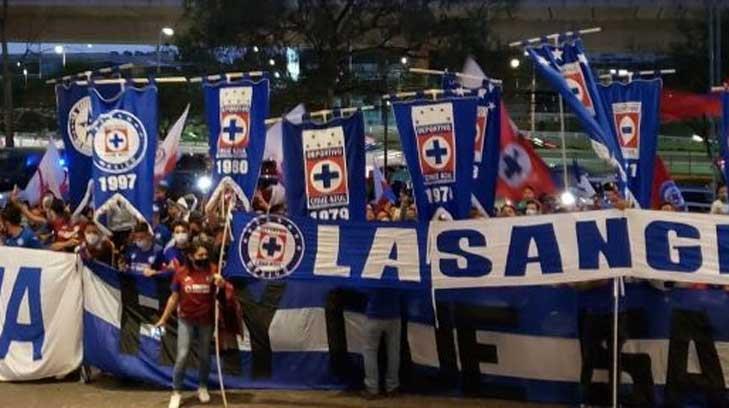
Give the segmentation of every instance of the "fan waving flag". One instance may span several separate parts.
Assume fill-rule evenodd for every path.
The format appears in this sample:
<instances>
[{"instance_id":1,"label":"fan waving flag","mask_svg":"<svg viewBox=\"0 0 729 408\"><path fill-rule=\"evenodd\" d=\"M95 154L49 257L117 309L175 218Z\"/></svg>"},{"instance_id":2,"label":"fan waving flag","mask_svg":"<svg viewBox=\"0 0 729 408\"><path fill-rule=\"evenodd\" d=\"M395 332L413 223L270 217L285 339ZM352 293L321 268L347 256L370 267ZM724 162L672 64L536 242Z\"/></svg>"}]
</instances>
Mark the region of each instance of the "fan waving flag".
<instances>
[{"instance_id":1,"label":"fan waving flag","mask_svg":"<svg viewBox=\"0 0 729 408\"><path fill-rule=\"evenodd\" d=\"M597 82L590 68L581 39L577 38L557 45L544 44L534 47L526 47L527 54L534 60L536 69L562 97L564 101L574 113L588 135L600 147L595 149L599 155L601 150L607 150L608 157L602 157L620 165L620 171L621 179L625 179L625 169L622 155L616 140L610 133L611 123L601 103L597 88Z\"/></svg>"},{"instance_id":2,"label":"fan waving flag","mask_svg":"<svg viewBox=\"0 0 729 408\"><path fill-rule=\"evenodd\" d=\"M618 141L622 156L626 164L628 185L630 191L637 201L641 208L650 208L653 185L653 176L655 161L659 126L660 100L662 82L659 78L651 80L634 80L627 84L615 82L607 86L600 86L599 90L602 103L612 123L611 129L614 139Z\"/></svg>"},{"instance_id":3,"label":"fan waving flag","mask_svg":"<svg viewBox=\"0 0 729 408\"><path fill-rule=\"evenodd\" d=\"M361 221L365 220L366 195L365 176L364 124L362 111L358 111L347 117L336 118L324 123L316 123L307 119L298 125L285 118L283 124L283 165L285 177L288 213L292 216L305 216L322 220L346 220Z\"/></svg>"},{"instance_id":4,"label":"fan waving flag","mask_svg":"<svg viewBox=\"0 0 729 408\"><path fill-rule=\"evenodd\" d=\"M269 110L270 84L267 77L256 81L249 78L233 81L224 80L216 83L204 83L204 95L206 118L209 131L209 143L210 153L213 164L213 189L208 202L208 209L216 204L217 198L229 187L246 208L250 208L250 203L257 186L265 144L266 129L265 122Z\"/></svg>"},{"instance_id":5,"label":"fan waving flag","mask_svg":"<svg viewBox=\"0 0 729 408\"><path fill-rule=\"evenodd\" d=\"M92 175L94 183L94 193L95 217L96 221L113 206L123 207L137 219L152 223L154 186L152 182L154 174L155 155L157 144L158 114L158 92L156 87L152 85L142 88L135 88L130 84L114 98L106 99L94 88L89 89L92 113L92 122L88 130L93 142L93 160Z\"/></svg>"},{"instance_id":6,"label":"fan waving flag","mask_svg":"<svg viewBox=\"0 0 729 408\"><path fill-rule=\"evenodd\" d=\"M497 189L497 195L515 201L521 201L524 187L531 187L538 196L542 194L555 194L557 189L551 177L549 169L532 147L530 142L520 136L510 119L506 108L502 102L500 111L501 121L501 150L499 166L499 179Z\"/></svg>"},{"instance_id":7,"label":"fan waving flag","mask_svg":"<svg viewBox=\"0 0 729 408\"><path fill-rule=\"evenodd\" d=\"M157 184L163 179L168 176L173 172L181 154L179 148L182 133L184 129L190 105L188 104L181 115L169 130L164 140L160 143L156 153L155 164L155 184Z\"/></svg>"},{"instance_id":8,"label":"fan waving flag","mask_svg":"<svg viewBox=\"0 0 729 408\"><path fill-rule=\"evenodd\" d=\"M465 219L469 217L472 193L475 132L478 97L454 97L447 93L445 98L435 101L419 99L411 101L393 101L393 108L403 150L411 177L419 221L430 221L436 213L444 211L454 219Z\"/></svg>"},{"instance_id":9,"label":"fan waving flag","mask_svg":"<svg viewBox=\"0 0 729 408\"><path fill-rule=\"evenodd\" d=\"M87 192L92 171L92 158L93 142L87 131L91 116L91 105L88 85L80 85L77 81L73 81L68 84L58 84L55 89L57 106L58 128L64 143L69 179L69 200L72 208L76 208L82 201ZM95 89L105 98L111 98L120 91L120 86L116 84L96 84Z\"/></svg>"},{"instance_id":10,"label":"fan waving flag","mask_svg":"<svg viewBox=\"0 0 729 408\"><path fill-rule=\"evenodd\" d=\"M384 176L377 163L373 163L373 180L375 195L375 201L378 205L382 205L386 202L395 203L396 197L391 187Z\"/></svg>"}]
</instances>

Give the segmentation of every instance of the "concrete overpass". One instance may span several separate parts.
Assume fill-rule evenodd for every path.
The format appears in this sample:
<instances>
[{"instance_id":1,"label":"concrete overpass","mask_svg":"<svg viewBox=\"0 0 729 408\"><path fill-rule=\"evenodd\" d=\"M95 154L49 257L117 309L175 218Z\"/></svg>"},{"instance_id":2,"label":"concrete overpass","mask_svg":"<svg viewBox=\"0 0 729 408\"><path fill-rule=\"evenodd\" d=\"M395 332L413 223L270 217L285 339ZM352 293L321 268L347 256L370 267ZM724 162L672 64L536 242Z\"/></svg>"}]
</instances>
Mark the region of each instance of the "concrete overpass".
<instances>
[{"instance_id":1,"label":"concrete overpass","mask_svg":"<svg viewBox=\"0 0 729 408\"><path fill-rule=\"evenodd\" d=\"M591 52L639 52L644 51L663 52L678 35L677 20L685 17L703 19L704 1L676 0L513 0L518 3L515 12L500 17L493 22L493 31L501 41L506 42L543 34L590 26L602 26L605 32L588 37ZM94 43L137 43L156 44L160 28L167 25L174 27L180 20L184 11L184 0L9 0L9 34L11 41L27 42Z\"/></svg>"},{"instance_id":2,"label":"concrete overpass","mask_svg":"<svg viewBox=\"0 0 729 408\"><path fill-rule=\"evenodd\" d=\"M8 31L9 41L18 42L101 43L157 44L160 29L165 26L176 27L184 11L184 0L9 0L8 15Z\"/></svg>"}]
</instances>

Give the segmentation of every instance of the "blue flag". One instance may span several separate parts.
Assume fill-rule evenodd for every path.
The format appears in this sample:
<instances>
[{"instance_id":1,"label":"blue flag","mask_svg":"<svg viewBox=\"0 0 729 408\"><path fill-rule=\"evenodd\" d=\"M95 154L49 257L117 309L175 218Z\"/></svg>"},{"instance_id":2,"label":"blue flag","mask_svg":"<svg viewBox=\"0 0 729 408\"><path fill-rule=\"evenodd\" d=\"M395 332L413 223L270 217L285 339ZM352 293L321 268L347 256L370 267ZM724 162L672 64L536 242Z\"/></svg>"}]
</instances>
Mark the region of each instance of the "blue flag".
<instances>
[{"instance_id":1,"label":"blue flag","mask_svg":"<svg viewBox=\"0 0 729 408\"><path fill-rule=\"evenodd\" d=\"M56 84L56 97L58 124L59 132L63 138L65 155L69 175L70 205L75 209L82 201L87 192L92 170L92 140L87 131L91 119L89 89L87 85L80 85L75 81L68 84ZM120 91L120 87L117 83L112 85L96 85L96 90L105 98L110 98Z\"/></svg>"},{"instance_id":2,"label":"blue flag","mask_svg":"<svg viewBox=\"0 0 729 408\"><path fill-rule=\"evenodd\" d=\"M725 91L721 93L722 109L722 122L720 142L721 155L723 160L723 175L725 184L729 183L729 91Z\"/></svg>"},{"instance_id":3,"label":"blue flag","mask_svg":"<svg viewBox=\"0 0 729 408\"><path fill-rule=\"evenodd\" d=\"M475 133L478 97L455 97L451 95L436 101L420 99L409 101L394 101L393 106L401 143L412 181L419 221L430 221L439 209L445 210L455 219L464 219L469 217L472 193Z\"/></svg>"},{"instance_id":4,"label":"blue flag","mask_svg":"<svg viewBox=\"0 0 729 408\"><path fill-rule=\"evenodd\" d=\"M495 216L494 207L498 177L500 152L501 110L501 89L486 78L479 88L471 89L479 96L477 111L475 144L474 142L473 189L473 197L484 212L491 216ZM453 73L446 73L442 78L442 89L451 90L462 88L457 78Z\"/></svg>"},{"instance_id":5,"label":"blue flag","mask_svg":"<svg viewBox=\"0 0 729 408\"><path fill-rule=\"evenodd\" d=\"M216 199L226 188L231 188L246 208L250 208L250 204L257 185L265 144L266 129L265 120L269 111L269 80L265 78L255 81L248 78L240 80L204 84L204 98L207 124L209 129L209 143L210 153L213 164L213 188L208 204L208 208L216 204Z\"/></svg>"},{"instance_id":6,"label":"blue flag","mask_svg":"<svg viewBox=\"0 0 729 408\"><path fill-rule=\"evenodd\" d=\"M617 141L626 164L628 186L641 208L651 208L651 197L659 127L660 97L662 82L659 78L652 80L636 80L627 84L615 82L608 86L600 86L600 94L603 105L612 123L611 130L613 136Z\"/></svg>"},{"instance_id":7,"label":"blue flag","mask_svg":"<svg viewBox=\"0 0 729 408\"><path fill-rule=\"evenodd\" d=\"M542 44L536 47L525 47L529 55L534 61L536 69L562 97L564 101L574 113L588 135L592 140L606 149L609 157L619 164L621 179L625 179L625 164L617 141L611 134L611 123L601 103L597 88L597 82L590 68L581 39L566 41L557 46L548 44Z\"/></svg>"},{"instance_id":8,"label":"blue flag","mask_svg":"<svg viewBox=\"0 0 729 408\"><path fill-rule=\"evenodd\" d=\"M93 142L92 171L94 186L95 219L108 212L113 206L120 206L130 212L137 220L151 222L153 210L153 198L154 192L153 181L158 125L158 92L156 87L135 88L130 85L112 99L105 99L94 87L90 88L90 95L92 122L88 130Z\"/></svg>"},{"instance_id":9,"label":"blue flag","mask_svg":"<svg viewBox=\"0 0 729 408\"><path fill-rule=\"evenodd\" d=\"M321 220L341 220L364 221L366 201L365 176L365 146L363 114L359 111L346 118L336 118L322 124L306 121L296 124L284 119L283 130L283 167L285 178L288 212L292 216L306 216Z\"/></svg>"}]
</instances>

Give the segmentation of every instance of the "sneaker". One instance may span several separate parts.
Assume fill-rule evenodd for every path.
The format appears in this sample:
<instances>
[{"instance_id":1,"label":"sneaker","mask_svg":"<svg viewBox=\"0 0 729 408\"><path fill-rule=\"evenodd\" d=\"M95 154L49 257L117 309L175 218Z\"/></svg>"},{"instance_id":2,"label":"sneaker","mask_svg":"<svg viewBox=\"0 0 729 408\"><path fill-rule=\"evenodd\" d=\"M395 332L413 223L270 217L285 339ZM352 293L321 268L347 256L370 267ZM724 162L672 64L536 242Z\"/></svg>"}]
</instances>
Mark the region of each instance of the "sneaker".
<instances>
[{"instance_id":1,"label":"sneaker","mask_svg":"<svg viewBox=\"0 0 729 408\"><path fill-rule=\"evenodd\" d=\"M179 408L181 400L181 395L180 393L175 391L176 392L173 392L169 403L168 408Z\"/></svg>"},{"instance_id":2,"label":"sneaker","mask_svg":"<svg viewBox=\"0 0 729 408\"><path fill-rule=\"evenodd\" d=\"M198 398L201 403L208 403L210 400L210 396L208 392L207 388L202 387L198 389Z\"/></svg>"},{"instance_id":3,"label":"sneaker","mask_svg":"<svg viewBox=\"0 0 729 408\"><path fill-rule=\"evenodd\" d=\"M364 390L360 392L360 396L364 399L369 401L374 400L378 398L378 394L370 392L366 390Z\"/></svg>"}]
</instances>

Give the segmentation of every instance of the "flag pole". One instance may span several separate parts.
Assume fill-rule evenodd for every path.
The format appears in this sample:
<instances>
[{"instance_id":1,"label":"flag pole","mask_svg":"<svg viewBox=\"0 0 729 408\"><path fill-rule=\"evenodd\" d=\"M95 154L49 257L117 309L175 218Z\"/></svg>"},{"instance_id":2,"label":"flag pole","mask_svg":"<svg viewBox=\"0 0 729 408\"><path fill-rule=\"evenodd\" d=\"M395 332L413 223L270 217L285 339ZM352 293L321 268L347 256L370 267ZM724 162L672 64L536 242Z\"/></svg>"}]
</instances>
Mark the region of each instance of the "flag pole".
<instances>
[{"instance_id":1,"label":"flag pole","mask_svg":"<svg viewBox=\"0 0 729 408\"><path fill-rule=\"evenodd\" d=\"M114 72L116 70L121 70L130 69L134 67L134 63L128 63L117 66L106 67L95 70L88 70L80 72L76 74L64 76L58 79L51 79L44 81L48 85L55 84L61 82L70 80L76 78L89 78L95 74L106 74Z\"/></svg>"},{"instance_id":2,"label":"flag pole","mask_svg":"<svg viewBox=\"0 0 729 408\"><path fill-rule=\"evenodd\" d=\"M426 69L422 68L410 67L409 72L418 74L431 75L438 75L443 76L447 74L452 74L457 77L467 79L483 80L487 80L492 83L498 85L502 84L503 80L490 78L483 76L478 76L460 73L461 72L451 72L440 70Z\"/></svg>"},{"instance_id":3,"label":"flag pole","mask_svg":"<svg viewBox=\"0 0 729 408\"><path fill-rule=\"evenodd\" d=\"M227 399L222 371L220 356L219 320L220 314L220 306L218 298L220 288L216 286L215 307L215 324L214 328L215 334L215 342L216 362L219 384L223 401L223 407L228 408ZM221 206L224 212L225 220L223 231L223 237L221 243L218 264L218 273L222 273L222 267L224 255L224 250L230 224L230 213L233 206L232 201L226 211L226 205L225 194L221 194ZM230 199L234 200L235 196Z\"/></svg>"},{"instance_id":4,"label":"flag pole","mask_svg":"<svg viewBox=\"0 0 729 408\"><path fill-rule=\"evenodd\" d=\"M262 76L266 73L262 71L253 71L249 72L230 72L222 74L218 74L196 77L190 78L190 83L195 83L202 82L204 79L208 81L217 81L223 79L229 81L247 76L253 77L258 76Z\"/></svg>"},{"instance_id":5,"label":"flag pole","mask_svg":"<svg viewBox=\"0 0 729 408\"><path fill-rule=\"evenodd\" d=\"M602 27L591 27L593 28L582 29L575 32L573 31L569 31L562 33L555 33L539 37L530 38L525 40L515 41L508 44L512 48L541 42L545 39L551 40L558 41L561 36L565 36L580 35L597 33L602 31Z\"/></svg>"}]
</instances>

